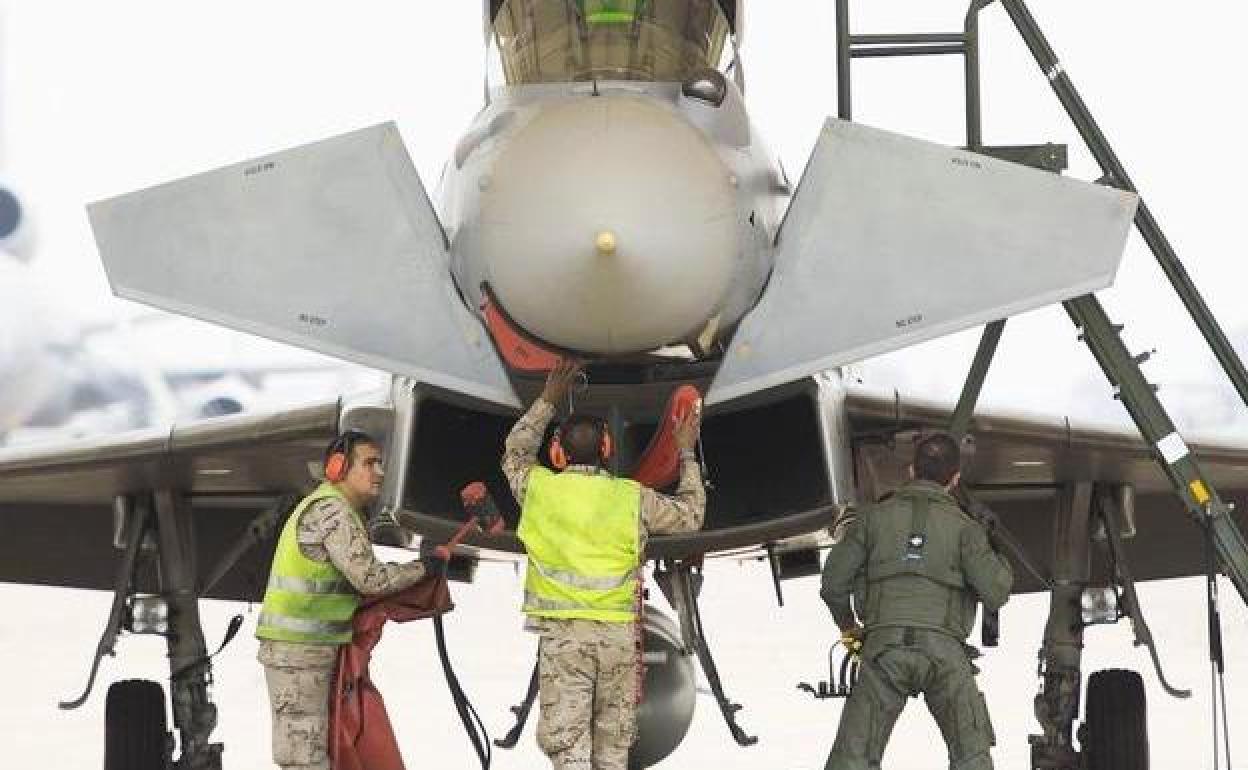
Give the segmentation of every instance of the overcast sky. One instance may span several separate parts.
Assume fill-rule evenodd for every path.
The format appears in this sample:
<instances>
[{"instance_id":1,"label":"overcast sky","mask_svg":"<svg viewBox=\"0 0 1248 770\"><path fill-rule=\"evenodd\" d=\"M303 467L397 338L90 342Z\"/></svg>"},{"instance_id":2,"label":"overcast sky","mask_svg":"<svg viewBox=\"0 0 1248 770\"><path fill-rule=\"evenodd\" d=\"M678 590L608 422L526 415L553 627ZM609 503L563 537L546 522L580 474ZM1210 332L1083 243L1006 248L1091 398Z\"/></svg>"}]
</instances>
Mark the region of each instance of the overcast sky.
<instances>
[{"instance_id":1,"label":"overcast sky","mask_svg":"<svg viewBox=\"0 0 1248 770\"><path fill-rule=\"evenodd\" d=\"M33 214L39 247L35 265L61 315L94 319L135 310L109 296L82 207L92 201L382 121L397 120L422 179L432 189L444 159L481 104L483 60L478 2L325 2L6 0L3 10L2 173L16 186ZM1118 0L1033 0L1033 11L1132 176L1241 352L1248 339L1248 314L1244 301L1243 177L1242 32L1248 20L1244 6L1206 0L1179 5ZM803 597L781 613L772 609L765 572L732 567L707 591L728 687L747 706L741 721L762 733L762 744L746 752L731 748L710 702L703 700L688 755L665 766L714 762L721 767L821 767L840 706L797 702L794 677L814 678L831 634L811 580L791 585ZM60 715L50 705L79 686L106 611L107 597L56 590L0 587L9 620L0 625L0 657L7 672L30 671L9 688L31 699L5 698L1 732L20 765L47 764L50 743L64 768L99 764L103 686L85 715ZM747 102L793 179L800 173L824 117L835 113L832 0L772 0L751 4L746 17ZM1224 384L1138 238L1133 235L1117 285L1102 295L1134 349L1159 348L1148 370L1168 403L1194 421L1234 425L1244 412ZM1011 321L983 398L989 406L1107 416L1119 414L1063 313L1045 309ZM1099 176L999 7L984 15L985 140L990 144L1069 142L1074 176ZM962 96L957 59L858 63L856 120L952 144L962 143ZM1157 599L1154 628L1197 700L1179 705L1152 700L1156 766L1180 766L1190 747L1172 726L1186 724L1200 757L1207 706L1199 584L1190 581L1148 588ZM496 637L489 618L515 609L514 580L502 570L480 591L459 590L467 684L489 703L486 719L498 733L526 675L510 662L523 636ZM1006 646L985 662L985 689L998 720L1000 766L1022 767L1044 601L1026 597L1007 612ZM402 636L387 655L421 660L383 682L412 763L421 744L457 752L453 724L426 719L429 709L447 709L423 628ZM218 691L229 704L219 736L231 744L229 767L262 767L267 720L253 642L244 638L222 656ZM971 332L865 365L864 376L926 395L955 394L977 337ZM858 1L854 31L950 30L959 26L965 3ZM889 767L935 768L938 737L925 718L911 716L901 724ZM122 642L123 657L106 663L105 677L159 673L162 653L146 639ZM1121 628L1097 634L1088 654L1104 665L1123 655L1133 666L1146 661ZM1232 596L1228 613L1233 651L1245 649L1245 607ZM532 745L525 754L501 758L497 767L535 767ZM150 342L157 356L187 348L181 337ZM1248 682L1232 679L1231 699L1248 704ZM212 605L214 638L231 608ZM434 704L415 696L429 685L437 691ZM731 621L744 616L768 619L745 627Z\"/></svg>"}]
</instances>

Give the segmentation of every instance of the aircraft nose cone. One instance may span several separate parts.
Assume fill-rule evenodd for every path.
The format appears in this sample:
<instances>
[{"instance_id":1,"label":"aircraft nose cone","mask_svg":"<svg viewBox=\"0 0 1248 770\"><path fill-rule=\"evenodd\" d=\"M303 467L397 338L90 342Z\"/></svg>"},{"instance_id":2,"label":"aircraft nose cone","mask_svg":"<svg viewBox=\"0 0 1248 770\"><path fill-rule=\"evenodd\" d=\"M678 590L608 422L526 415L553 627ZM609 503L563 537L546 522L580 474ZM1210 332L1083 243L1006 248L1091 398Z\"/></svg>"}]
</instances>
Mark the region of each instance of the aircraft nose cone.
<instances>
[{"instance_id":1,"label":"aircraft nose cone","mask_svg":"<svg viewBox=\"0 0 1248 770\"><path fill-rule=\"evenodd\" d=\"M482 249L487 264L485 273L502 306L521 327L544 340L579 352L617 354L651 350L700 332L729 288L738 254L735 193L730 172L706 138L670 106L636 95L614 95L579 98L546 106L499 153L481 198Z\"/></svg>"}]
</instances>

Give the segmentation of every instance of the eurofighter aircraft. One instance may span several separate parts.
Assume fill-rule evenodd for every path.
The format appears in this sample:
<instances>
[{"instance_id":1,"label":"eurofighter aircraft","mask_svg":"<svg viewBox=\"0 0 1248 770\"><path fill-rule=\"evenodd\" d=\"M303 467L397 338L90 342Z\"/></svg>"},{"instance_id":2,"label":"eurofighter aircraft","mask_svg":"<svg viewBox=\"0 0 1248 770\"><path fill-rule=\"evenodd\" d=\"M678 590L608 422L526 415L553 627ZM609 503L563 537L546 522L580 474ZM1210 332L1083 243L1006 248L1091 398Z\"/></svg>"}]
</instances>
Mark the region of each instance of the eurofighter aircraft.
<instances>
[{"instance_id":1,"label":"eurofighter aircraft","mask_svg":"<svg viewBox=\"0 0 1248 770\"><path fill-rule=\"evenodd\" d=\"M431 197L391 123L375 126L93 204L89 215L111 284L117 295L394 373L386 392L274 414L229 417L107 439L0 455L1 578L6 581L115 589L116 605L94 660L111 651L119 629L168 633L179 768L221 766L197 597L259 598L237 565L263 562L272 533L304 488L328 438L347 426L385 437L387 481L373 524L377 539L410 545L415 536L443 541L458 527L457 490L483 479L503 509L508 529L458 548L451 572L467 580L479 558L523 558L514 533L519 511L497 466L504 435L556 360L569 355L588 364L574 409L605 417L618 441L613 470L661 488L675 481L663 425L678 387L690 383L706 395L702 456L711 482L706 527L696 534L651 538L647 555L679 622L647 609L647 697L634 764L653 765L677 749L692 718L696 658L736 741L752 743L718 673L697 607L702 558L749 548L767 554L777 581L814 573L830 528L849 504L874 500L898 484L919 431L953 426L974 454L963 480L969 507L1012 534L1018 591L1053 592L1032 765L1075 769L1082 628L1130 616L1140 642L1153 648L1133 580L1202 573L1206 567L1187 516L1206 517L1224 567L1244 593L1247 550L1224 498L1246 501L1248 447L1187 445L1166 418L1091 293L1112 284L1132 221L1149 237L1156 225L1079 101L1066 104L1107 173L1098 184L1062 177L1059 146L985 148L968 86L968 145L954 149L850 121L849 60L860 55L978 55L974 1L963 30L952 35L849 35L845 0L838 0L841 110L825 126L796 187L766 147L744 106L741 0L489 0L482 11L492 68L486 104L455 148ZM1137 421L1144 438L1037 420L970 414L978 386L971 381L956 411L856 388L837 367L952 332L1063 301ZM1127 705L1087 713L1082 746L1138 754L1148 737L1122 728L1140 718L1139 676L1092 676L1087 701ZM1074 90L1019 0L1001 0L1064 102ZM71 523L80 535L53 564L37 545ZM1092 542L1107 542L1106 565L1092 568ZM140 719L115 729L152 730ZM158 563L159 581L140 567Z\"/></svg>"}]
</instances>

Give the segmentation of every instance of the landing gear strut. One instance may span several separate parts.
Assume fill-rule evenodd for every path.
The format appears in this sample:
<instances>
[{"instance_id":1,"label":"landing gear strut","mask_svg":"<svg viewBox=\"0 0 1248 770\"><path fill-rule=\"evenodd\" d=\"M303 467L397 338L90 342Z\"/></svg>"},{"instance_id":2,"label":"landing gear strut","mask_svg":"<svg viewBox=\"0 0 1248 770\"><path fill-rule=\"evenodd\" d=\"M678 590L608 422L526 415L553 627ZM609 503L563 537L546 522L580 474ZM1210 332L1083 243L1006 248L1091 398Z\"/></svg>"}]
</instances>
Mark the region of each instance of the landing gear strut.
<instances>
[{"instance_id":1,"label":"landing gear strut","mask_svg":"<svg viewBox=\"0 0 1248 770\"><path fill-rule=\"evenodd\" d=\"M199 596L218 581L254 544L267 540L292 507L294 497L284 497L258 516L201 585L198 576L192 509L182 492L163 488L150 493L116 498L114 510L117 521L117 546L122 549L108 621L95 653L84 691L76 699L58 704L63 709L76 709L89 698L103 656L113 655L120 631L164 636L168 649L173 726L178 732L179 757L173 760L175 742L167 727L163 688L158 682L127 679L110 686L106 706L105 770L221 770L223 744L210 741L217 722L217 710L208 693L212 682L211 657L207 652L198 611ZM139 576L145 566L155 566L157 594L151 595L139 593ZM232 623L222 646L231 639L241 623L241 615Z\"/></svg>"},{"instance_id":2,"label":"landing gear strut","mask_svg":"<svg viewBox=\"0 0 1248 770\"><path fill-rule=\"evenodd\" d=\"M1080 758L1073 745L1073 724L1078 715L1081 686L1081 656L1083 644L1083 626L1079 617L1080 597L1089 580L1090 565L1089 552L1091 532L1090 517L1092 484L1081 482L1060 489L1056 519L1054 564L1049 618L1045 630L1038 671L1042 682L1040 693L1035 698L1035 715L1043 730L1043 734L1028 736L1031 747L1031 767L1037 770L1080 770Z\"/></svg>"},{"instance_id":3,"label":"landing gear strut","mask_svg":"<svg viewBox=\"0 0 1248 770\"><path fill-rule=\"evenodd\" d=\"M171 693L174 727L180 731L181 756L174 766L178 770L221 770L222 743L210 743L210 736L217 723L217 709L209 696L212 674L199 616L194 531L190 505L182 495L172 490L165 489L156 491L154 497L160 545L160 562L163 594L169 606L169 630L166 636L171 670Z\"/></svg>"}]
</instances>

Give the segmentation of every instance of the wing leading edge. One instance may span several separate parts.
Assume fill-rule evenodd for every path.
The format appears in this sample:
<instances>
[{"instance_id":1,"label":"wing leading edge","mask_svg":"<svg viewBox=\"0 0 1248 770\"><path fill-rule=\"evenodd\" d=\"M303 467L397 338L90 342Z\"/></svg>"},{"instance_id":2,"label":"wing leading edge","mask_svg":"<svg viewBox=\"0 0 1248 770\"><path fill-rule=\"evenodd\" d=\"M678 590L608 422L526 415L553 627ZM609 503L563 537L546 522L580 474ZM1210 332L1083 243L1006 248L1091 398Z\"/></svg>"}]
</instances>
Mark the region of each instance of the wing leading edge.
<instances>
[{"instance_id":1,"label":"wing leading edge","mask_svg":"<svg viewBox=\"0 0 1248 770\"><path fill-rule=\"evenodd\" d=\"M519 404L485 329L464 305L449 272L445 235L394 123L386 123L90 205L90 220L114 292L123 297L398 374L509 407Z\"/></svg>"},{"instance_id":2,"label":"wing leading edge","mask_svg":"<svg viewBox=\"0 0 1248 770\"><path fill-rule=\"evenodd\" d=\"M727 401L823 370L1101 289L1113 281L1137 203L1132 194L844 121L828 119L780 232L772 278L758 303L738 328L707 398L708 403Z\"/></svg>"}]
</instances>

